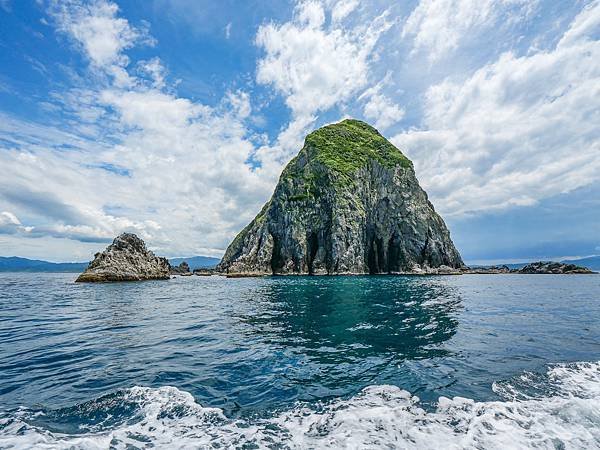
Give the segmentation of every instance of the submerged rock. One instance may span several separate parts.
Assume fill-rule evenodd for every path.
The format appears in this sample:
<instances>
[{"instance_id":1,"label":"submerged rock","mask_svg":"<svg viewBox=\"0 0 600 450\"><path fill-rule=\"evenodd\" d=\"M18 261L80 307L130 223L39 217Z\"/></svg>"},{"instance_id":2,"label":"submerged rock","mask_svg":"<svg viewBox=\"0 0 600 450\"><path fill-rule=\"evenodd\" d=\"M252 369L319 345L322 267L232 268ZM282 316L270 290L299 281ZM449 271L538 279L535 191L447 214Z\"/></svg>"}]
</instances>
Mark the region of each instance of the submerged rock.
<instances>
[{"instance_id":1,"label":"submerged rock","mask_svg":"<svg viewBox=\"0 0 600 450\"><path fill-rule=\"evenodd\" d=\"M95 257L86 270L77 278L76 282L99 282L134 281L160 279L169 279L170 265L166 258L158 257L148 250L143 240L131 233L123 233L114 239L104 252L96 253Z\"/></svg>"},{"instance_id":2,"label":"submerged rock","mask_svg":"<svg viewBox=\"0 0 600 450\"><path fill-rule=\"evenodd\" d=\"M596 273L585 267L578 266L574 264L568 264L557 262L548 262L540 261L538 262L530 263L522 268L514 271L514 272L524 274L591 274Z\"/></svg>"},{"instance_id":3,"label":"submerged rock","mask_svg":"<svg viewBox=\"0 0 600 450\"><path fill-rule=\"evenodd\" d=\"M457 273L464 264L450 237L448 229L419 185L411 161L372 127L358 120L346 120L324 127L308 135L301 151L283 170L274 194L256 217L231 243L217 269L231 276L245 276L275 274L369 274L392 273Z\"/></svg>"}]
</instances>

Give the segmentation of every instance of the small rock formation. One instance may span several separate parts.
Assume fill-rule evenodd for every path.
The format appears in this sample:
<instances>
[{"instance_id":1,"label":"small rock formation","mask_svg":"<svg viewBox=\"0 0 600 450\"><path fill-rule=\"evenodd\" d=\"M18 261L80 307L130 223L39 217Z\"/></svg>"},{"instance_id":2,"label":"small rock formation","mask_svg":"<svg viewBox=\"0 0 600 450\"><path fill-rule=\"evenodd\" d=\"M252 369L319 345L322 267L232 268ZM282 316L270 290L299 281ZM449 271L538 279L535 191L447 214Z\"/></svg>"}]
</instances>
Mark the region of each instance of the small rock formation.
<instances>
[{"instance_id":1,"label":"small rock formation","mask_svg":"<svg viewBox=\"0 0 600 450\"><path fill-rule=\"evenodd\" d=\"M231 243L217 269L229 276L248 276L278 274L372 274L395 273L459 273L464 264L450 237L448 229L419 185L411 162L373 127L359 120L345 120L317 130L307 136L303 148L283 171L273 195L253 221Z\"/></svg>"},{"instance_id":2,"label":"small rock formation","mask_svg":"<svg viewBox=\"0 0 600 450\"><path fill-rule=\"evenodd\" d=\"M113 243L107 247L104 252L95 254L94 260L89 264L87 269L77 278L76 282L100 282L133 281L160 279L169 279L170 265L166 258L158 257L148 250L143 240L131 233L123 233L114 239Z\"/></svg>"},{"instance_id":3,"label":"small rock formation","mask_svg":"<svg viewBox=\"0 0 600 450\"><path fill-rule=\"evenodd\" d=\"M195 275L200 276L211 276L215 274L219 274L214 269L208 268L198 268L193 271L194 276Z\"/></svg>"},{"instance_id":4,"label":"small rock formation","mask_svg":"<svg viewBox=\"0 0 600 450\"><path fill-rule=\"evenodd\" d=\"M578 266L574 264L566 264L558 262L546 262L541 261L532 263L512 272L523 274L591 274L596 273L585 267Z\"/></svg>"},{"instance_id":5,"label":"small rock formation","mask_svg":"<svg viewBox=\"0 0 600 450\"><path fill-rule=\"evenodd\" d=\"M179 264L179 266L174 266L176 267L171 266L170 274L174 275L188 276L192 275L190 268L187 262L185 261L184 261Z\"/></svg>"},{"instance_id":6,"label":"small rock formation","mask_svg":"<svg viewBox=\"0 0 600 450\"><path fill-rule=\"evenodd\" d=\"M511 269L505 265L499 266L487 266L467 268L463 269L463 273L474 274L506 274L511 273Z\"/></svg>"}]
</instances>

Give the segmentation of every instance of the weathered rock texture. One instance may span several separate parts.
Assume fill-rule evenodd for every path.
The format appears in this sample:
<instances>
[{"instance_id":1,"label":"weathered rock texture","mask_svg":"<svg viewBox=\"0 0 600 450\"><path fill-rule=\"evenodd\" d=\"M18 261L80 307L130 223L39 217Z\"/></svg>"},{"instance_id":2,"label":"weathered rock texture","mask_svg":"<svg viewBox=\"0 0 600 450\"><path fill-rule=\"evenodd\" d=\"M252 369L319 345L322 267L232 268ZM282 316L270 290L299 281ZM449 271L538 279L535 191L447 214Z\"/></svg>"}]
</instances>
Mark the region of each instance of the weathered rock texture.
<instances>
[{"instance_id":1,"label":"weathered rock texture","mask_svg":"<svg viewBox=\"0 0 600 450\"><path fill-rule=\"evenodd\" d=\"M447 228L419 185L411 162L376 130L362 121L345 120L337 124L326 126L308 135L301 151L285 168L273 195L253 221L233 240L217 269L233 276L276 274L371 274L407 272L412 273L452 273L463 266L462 259L452 242Z\"/></svg>"},{"instance_id":2,"label":"weathered rock texture","mask_svg":"<svg viewBox=\"0 0 600 450\"><path fill-rule=\"evenodd\" d=\"M104 252L96 254L94 259L83 273L77 278L76 282L103 282L126 281L134 281L160 279L169 279L170 265L166 258L158 257L148 250L144 242L134 234L124 233L114 239Z\"/></svg>"},{"instance_id":3,"label":"weathered rock texture","mask_svg":"<svg viewBox=\"0 0 600 450\"><path fill-rule=\"evenodd\" d=\"M524 274L590 274L594 273L590 269L572 264L567 264L556 262L543 262L542 261L529 264L513 272Z\"/></svg>"},{"instance_id":4,"label":"weathered rock texture","mask_svg":"<svg viewBox=\"0 0 600 450\"><path fill-rule=\"evenodd\" d=\"M512 273L511 269L505 265L499 266L489 266L475 267L469 268L465 267L462 271L463 273L474 274L505 274Z\"/></svg>"}]
</instances>

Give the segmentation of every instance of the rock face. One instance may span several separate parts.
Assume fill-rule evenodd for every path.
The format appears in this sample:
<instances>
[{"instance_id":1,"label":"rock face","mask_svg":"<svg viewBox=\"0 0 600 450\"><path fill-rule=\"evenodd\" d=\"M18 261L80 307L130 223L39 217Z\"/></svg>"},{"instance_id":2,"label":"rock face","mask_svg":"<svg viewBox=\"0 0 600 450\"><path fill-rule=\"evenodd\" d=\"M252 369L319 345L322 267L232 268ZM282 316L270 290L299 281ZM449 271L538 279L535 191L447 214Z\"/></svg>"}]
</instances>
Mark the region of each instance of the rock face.
<instances>
[{"instance_id":1,"label":"rock face","mask_svg":"<svg viewBox=\"0 0 600 450\"><path fill-rule=\"evenodd\" d=\"M231 243L217 269L231 276L246 276L272 274L343 274L432 273L450 273L465 266L450 237L449 231L419 185L411 162L375 129L364 122L353 120L345 120L339 123L323 127L307 136L302 150L284 169L272 197L256 217Z\"/></svg>"},{"instance_id":2,"label":"rock face","mask_svg":"<svg viewBox=\"0 0 600 450\"><path fill-rule=\"evenodd\" d=\"M160 279L169 279L170 265L166 258L158 257L148 250L144 242L134 234L124 233L114 239L104 252L96 254L94 259L83 273L77 278L76 282L103 282L126 281L134 281Z\"/></svg>"},{"instance_id":3,"label":"rock face","mask_svg":"<svg viewBox=\"0 0 600 450\"><path fill-rule=\"evenodd\" d=\"M518 270L513 272L524 274L593 274L594 272L587 268L571 264L567 264L556 262L539 262L531 263Z\"/></svg>"},{"instance_id":4,"label":"rock face","mask_svg":"<svg viewBox=\"0 0 600 450\"><path fill-rule=\"evenodd\" d=\"M464 268L462 273L475 274L505 274L512 273L511 269L505 265L498 266L488 266L482 267Z\"/></svg>"},{"instance_id":5,"label":"rock face","mask_svg":"<svg viewBox=\"0 0 600 450\"><path fill-rule=\"evenodd\" d=\"M174 267L172 265L170 271L171 274L180 275L192 275L191 271L190 273L190 268L187 262L183 260L179 265Z\"/></svg>"}]
</instances>

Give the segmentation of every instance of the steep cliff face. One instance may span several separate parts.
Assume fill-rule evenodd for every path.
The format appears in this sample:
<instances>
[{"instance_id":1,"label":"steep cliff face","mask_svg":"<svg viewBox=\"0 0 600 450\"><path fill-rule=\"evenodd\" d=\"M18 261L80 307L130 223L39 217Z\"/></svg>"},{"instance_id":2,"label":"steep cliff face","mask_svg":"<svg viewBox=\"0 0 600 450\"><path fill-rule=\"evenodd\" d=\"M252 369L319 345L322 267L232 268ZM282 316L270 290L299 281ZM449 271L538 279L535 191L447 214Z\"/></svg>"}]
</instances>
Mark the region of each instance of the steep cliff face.
<instances>
[{"instance_id":1,"label":"steep cliff face","mask_svg":"<svg viewBox=\"0 0 600 450\"><path fill-rule=\"evenodd\" d=\"M290 274L369 274L429 271L438 267L459 268L464 264L452 242L447 228L418 184L411 162L396 148L368 124L355 120L345 120L339 123L323 127L307 136L303 149L285 168L273 195L256 217L231 243L218 267L221 272L239 275Z\"/></svg>"},{"instance_id":2,"label":"steep cliff face","mask_svg":"<svg viewBox=\"0 0 600 450\"><path fill-rule=\"evenodd\" d=\"M99 282L132 281L159 279L170 279L170 264L166 258L158 257L148 250L143 240L131 233L123 233L114 239L113 243L107 247L105 251L97 254L86 270L77 278L76 282Z\"/></svg>"}]
</instances>

